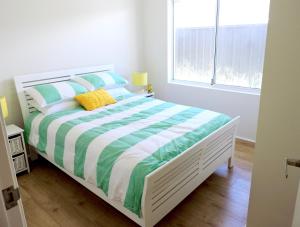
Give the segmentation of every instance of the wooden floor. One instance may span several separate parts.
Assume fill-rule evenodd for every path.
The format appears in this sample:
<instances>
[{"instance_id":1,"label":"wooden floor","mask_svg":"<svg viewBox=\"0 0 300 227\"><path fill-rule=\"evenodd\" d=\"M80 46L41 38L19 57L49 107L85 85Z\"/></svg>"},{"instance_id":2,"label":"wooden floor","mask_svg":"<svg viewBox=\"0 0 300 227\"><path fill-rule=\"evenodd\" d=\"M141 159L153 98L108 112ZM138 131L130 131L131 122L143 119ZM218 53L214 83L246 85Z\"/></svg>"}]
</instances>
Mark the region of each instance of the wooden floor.
<instances>
[{"instance_id":1,"label":"wooden floor","mask_svg":"<svg viewBox=\"0 0 300 227\"><path fill-rule=\"evenodd\" d=\"M41 160L32 165L32 172L28 175L23 175L18 177L27 221L29 227L37 227L58 226L75 227L80 226L84 227L99 226L136 226L135 223L103 201L48 162ZM160 222L157 226L182 226L204 227L209 226L232 227L244 227L246 222L250 185L252 164L253 148L251 145L238 142L236 148L236 160L234 169L228 170L226 164L220 168Z\"/></svg>"}]
</instances>

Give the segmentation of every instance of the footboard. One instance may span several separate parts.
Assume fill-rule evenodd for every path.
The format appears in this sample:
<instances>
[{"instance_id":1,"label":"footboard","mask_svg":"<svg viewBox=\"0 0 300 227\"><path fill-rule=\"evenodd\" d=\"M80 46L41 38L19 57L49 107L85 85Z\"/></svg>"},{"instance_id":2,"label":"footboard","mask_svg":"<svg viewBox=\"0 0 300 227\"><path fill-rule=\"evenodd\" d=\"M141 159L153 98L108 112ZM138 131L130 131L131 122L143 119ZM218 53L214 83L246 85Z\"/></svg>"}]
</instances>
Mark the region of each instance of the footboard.
<instances>
[{"instance_id":1,"label":"footboard","mask_svg":"<svg viewBox=\"0 0 300 227\"><path fill-rule=\"evenodd\" d=\"M143 214L145 225L147 227L155 225L157 223L187 196L205 180L221 165L228 161L230 168L232 165L232 159L235 147L235 135L239 119L240 118L236 118L194 146L190 149L179 156L166 165L158 169L146 177L144 194L143 195Z\"/></svg>"}]
</instances>

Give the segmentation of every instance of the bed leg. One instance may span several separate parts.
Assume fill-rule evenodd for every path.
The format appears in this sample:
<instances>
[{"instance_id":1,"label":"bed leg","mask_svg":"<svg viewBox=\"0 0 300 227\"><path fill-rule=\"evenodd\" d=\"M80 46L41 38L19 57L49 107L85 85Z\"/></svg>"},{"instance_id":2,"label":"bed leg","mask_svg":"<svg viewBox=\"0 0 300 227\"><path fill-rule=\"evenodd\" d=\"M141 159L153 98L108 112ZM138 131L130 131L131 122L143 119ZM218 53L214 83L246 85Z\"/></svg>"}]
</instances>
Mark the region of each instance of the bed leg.
<instances>
[{"instance_id":1,"label":"bed leg","mask_svg":"<svg viewBox=\"0 0 300 227\"><path fill-rule=\"evenodd\" d=\"M151 220L148 220L146 219L144 224L143 227L153 227Z\"/></svg>"},{"instance_id":2,"label":"bed leg","mask_svg":"<svg viewBox=\"0 0 300 227\"><path fill-rule=\"evenodd\" d=\"M29 154L28 155L31 161L34 161L38 159L38 153L33 147L29 146L28 152Z\"/></svg>"},{"instance_id":3,"label":"bed leg","mask_svg":"<svg viewBox=\"0 0 300 227\"><path fill-rule=\"evenodd\" d=\"M234 166L234 158L235 150L236 140L235 138L237 127L235 127L235 131L233 136L232 147L231 155L228 160L228 169L232 169Z\"/></svg>"},{"instance_id":4,"label":"bed leg","mask_svg":"<svg viewBox=\"0 0 300 227\"><path fill-rule=\"evenodd\" d=\"M234 166L234 162L233 157L230 157L228 160L228 169L232 169Z\"/></svg>"}]
</instances>

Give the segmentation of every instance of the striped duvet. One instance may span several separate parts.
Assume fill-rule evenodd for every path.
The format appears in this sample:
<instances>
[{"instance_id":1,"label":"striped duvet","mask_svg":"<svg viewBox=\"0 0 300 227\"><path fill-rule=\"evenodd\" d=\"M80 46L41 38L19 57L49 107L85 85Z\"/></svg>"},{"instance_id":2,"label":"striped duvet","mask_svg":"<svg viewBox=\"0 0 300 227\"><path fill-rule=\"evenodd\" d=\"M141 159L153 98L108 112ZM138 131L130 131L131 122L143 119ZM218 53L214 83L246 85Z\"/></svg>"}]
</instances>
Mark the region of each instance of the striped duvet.
<instances>
[{"instance_id":1,"label":"striped duvet","mask_svg":"<svg viewBox=\"0 0 300 227\"><path fill-rule=\"evenodd\" d=\"M37 148L51 160L71 173L98 187L107 195L109 199L121 204L134 213L141 217L142 206L141 201L143 192L145 176L188 149L199 141L231 120L228 116L214 112L197 108L179 105L141 96L132 96L121 100L116 104L88 112L79 107L75 109L63 111L48 115L44 115L38 112L32 113L25 123L25 137L28 143Z\"/></svg>"}]
</instances>

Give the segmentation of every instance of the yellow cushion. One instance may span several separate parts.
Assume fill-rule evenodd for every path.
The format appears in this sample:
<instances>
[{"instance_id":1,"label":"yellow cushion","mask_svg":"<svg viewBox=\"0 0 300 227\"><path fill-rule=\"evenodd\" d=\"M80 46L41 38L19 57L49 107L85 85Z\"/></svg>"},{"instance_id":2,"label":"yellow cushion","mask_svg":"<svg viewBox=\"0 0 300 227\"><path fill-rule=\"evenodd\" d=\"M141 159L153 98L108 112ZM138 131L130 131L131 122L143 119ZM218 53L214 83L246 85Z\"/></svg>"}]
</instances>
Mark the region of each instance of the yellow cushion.
<instances>
[{"instance_id":1,"label":"yellow cushion","mask_svg":"<svg viewBox=\"0 0 300 227\"><path fill-rule=\"evenodd\" d=\"M116 103L116 101L108 92L103 89L99 89L99 90L94 91L83 94L81 94L75 97L75 100L79 102L81 106L83 106L86 110L90 111L107 105Z\"/></svg>"}]
</instances>

